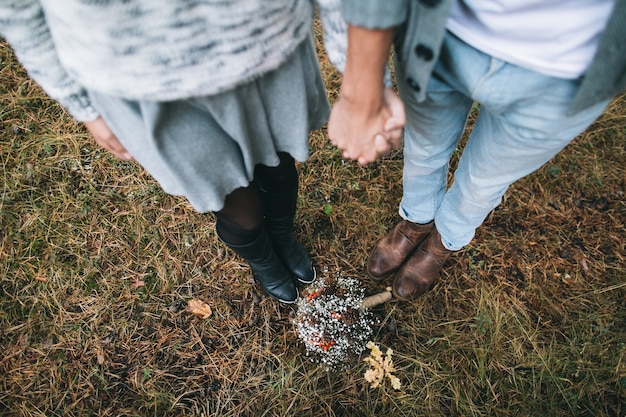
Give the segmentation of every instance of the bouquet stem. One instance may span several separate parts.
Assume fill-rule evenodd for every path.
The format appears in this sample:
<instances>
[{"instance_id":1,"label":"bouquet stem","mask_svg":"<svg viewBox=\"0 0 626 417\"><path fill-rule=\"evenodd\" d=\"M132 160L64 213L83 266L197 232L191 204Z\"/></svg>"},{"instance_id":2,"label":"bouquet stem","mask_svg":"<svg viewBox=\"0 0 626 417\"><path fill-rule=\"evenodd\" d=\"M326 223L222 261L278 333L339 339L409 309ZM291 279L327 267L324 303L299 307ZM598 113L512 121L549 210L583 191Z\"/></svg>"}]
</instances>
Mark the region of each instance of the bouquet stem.
<instances>
[{"instance_id":1,"label":"bouquet stem","mask_svg":"<svg viewBox=\"0 0 626 417\"><path fill-rule=\"evenodd\" d=\"M387 287L383 292L366 297L363 297L362 304L365 309L369 309L376 306L384 303L390 300L392 297L391 287Z\"/></svg>"}]
</instances>

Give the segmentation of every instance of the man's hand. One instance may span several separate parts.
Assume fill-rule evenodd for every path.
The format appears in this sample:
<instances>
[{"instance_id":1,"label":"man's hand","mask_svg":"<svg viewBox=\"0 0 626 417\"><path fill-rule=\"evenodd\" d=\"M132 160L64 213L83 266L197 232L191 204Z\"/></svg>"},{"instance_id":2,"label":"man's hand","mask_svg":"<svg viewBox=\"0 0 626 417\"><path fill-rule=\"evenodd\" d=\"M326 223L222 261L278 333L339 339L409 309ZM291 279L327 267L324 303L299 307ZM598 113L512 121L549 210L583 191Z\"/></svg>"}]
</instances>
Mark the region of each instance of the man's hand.
<instances>
[{"instance_id":1,"label":"man's hand","mask_svg":"<svg viewBox=\"0 0 626 417\"><path fill-rule=\"evenodd\" d=\"M381 156L401 146L402 138L402 129L405 123L404 105L400 98L390 89L384 89L382 96L374 105L357 100L353 100L349 97L341 96L331 112L328 128L329 138L333 144L342 150L345 158L357 160L361 165L366 165L377 160Z\"/></svg>"},{"instance_id":2,"label":"man's hand","mask_svg":"<svg viewBox=\"0 0 626 417\"><path fill-rule=\"evenodd\" d=\"M107 150L117 157L124 160L135 160L132 156L119 141L103 119L100 117L95 120L89 122L85 122L85 125L94 138L98 145Z\"/></svg>"}]
</instances>

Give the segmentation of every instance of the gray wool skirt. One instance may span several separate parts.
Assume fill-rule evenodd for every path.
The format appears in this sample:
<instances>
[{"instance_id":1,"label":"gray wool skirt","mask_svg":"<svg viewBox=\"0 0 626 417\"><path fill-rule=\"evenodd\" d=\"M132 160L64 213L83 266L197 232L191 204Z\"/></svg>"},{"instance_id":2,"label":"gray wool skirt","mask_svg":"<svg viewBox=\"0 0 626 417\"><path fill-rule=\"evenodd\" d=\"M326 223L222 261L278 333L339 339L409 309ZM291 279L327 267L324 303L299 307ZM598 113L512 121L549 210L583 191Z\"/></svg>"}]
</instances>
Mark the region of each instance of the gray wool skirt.
<instances>
[{"instance_id":1,"label":"gray wool skirt","mask_svg":"<svg viewBox=\"0 0 626 417\"><path fill-rule=\"evenodd\" d=\"M327 120L330 110L312 39L305 40L281 67L253 81L217 95L167 102L131 101L91 91L90 95L95 107L121 142L140 165L144 167L167 193L186 197L190 204L199 212L222 210L225 197L237 188L247 186L253 178L254 169L257 164L276 166L279 162L276 152L287 152L300 162L308 158L308 137L311 130L321 128Z\"/></svg>"}]
</instances>

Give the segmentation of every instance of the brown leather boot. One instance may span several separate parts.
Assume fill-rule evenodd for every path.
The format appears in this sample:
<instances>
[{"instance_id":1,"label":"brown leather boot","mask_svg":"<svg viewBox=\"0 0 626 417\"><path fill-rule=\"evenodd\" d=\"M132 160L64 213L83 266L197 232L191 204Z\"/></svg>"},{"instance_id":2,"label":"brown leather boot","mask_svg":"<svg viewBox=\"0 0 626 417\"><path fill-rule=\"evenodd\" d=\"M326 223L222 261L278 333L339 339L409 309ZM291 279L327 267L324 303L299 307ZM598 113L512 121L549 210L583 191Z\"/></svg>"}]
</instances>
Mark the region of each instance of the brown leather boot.
<instances>
[{"instance_id":1,"label":"brown leather boot","mask_svg":"<svg viewBox=\"0 0 626 417\"><path fill-rule=\"evenodd\" d=\"M434 221L423 225L403 220L394 227L386 236L379 240L369 256L367 267L367 272L369 276L375 280L383 280L400 267L404 261L414 250L429 234L433 229Z\"/></svg>"},{"instance_id":2,"label":"brown leather boot","mask_svg":"<svg viewBox=\"0 0 626 417\"><path fill-rule=\"evenodd\" d=\"M426 240L420 245L415 253L398 272L392 286L392 291L395 297L403 301L409 301L428 291L434 284L444 263L454 251L449 250L444 247L439 233L435 227Z\"/></svg>"}]
</instances>

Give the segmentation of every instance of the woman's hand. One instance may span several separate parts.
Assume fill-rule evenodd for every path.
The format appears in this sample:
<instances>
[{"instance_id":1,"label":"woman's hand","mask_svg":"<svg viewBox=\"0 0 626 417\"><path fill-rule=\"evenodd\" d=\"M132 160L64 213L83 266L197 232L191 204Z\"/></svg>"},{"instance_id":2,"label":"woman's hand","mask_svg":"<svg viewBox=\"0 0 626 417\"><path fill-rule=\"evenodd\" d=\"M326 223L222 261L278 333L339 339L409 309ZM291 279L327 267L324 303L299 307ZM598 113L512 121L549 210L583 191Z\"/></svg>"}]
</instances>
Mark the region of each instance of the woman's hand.
<instances>
[{"instance_id":1,"label":"woman's hand","mask_svg":"<svg viewBox=\"0 0 626 417\"><path fill-rule=\"evenodd\" d=\"M85 122L85 125L94 138L97 144L110 152L115 156L121 159L130 161L135 159L132 156L120 142L103 119L101 117L89 122Z\"/></svg>"}]
</instances>

